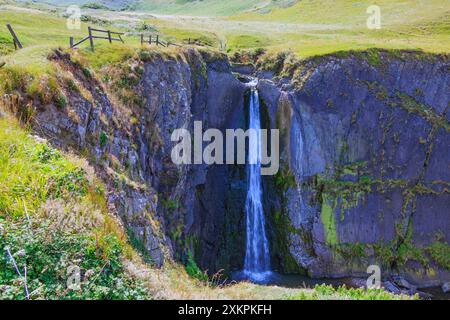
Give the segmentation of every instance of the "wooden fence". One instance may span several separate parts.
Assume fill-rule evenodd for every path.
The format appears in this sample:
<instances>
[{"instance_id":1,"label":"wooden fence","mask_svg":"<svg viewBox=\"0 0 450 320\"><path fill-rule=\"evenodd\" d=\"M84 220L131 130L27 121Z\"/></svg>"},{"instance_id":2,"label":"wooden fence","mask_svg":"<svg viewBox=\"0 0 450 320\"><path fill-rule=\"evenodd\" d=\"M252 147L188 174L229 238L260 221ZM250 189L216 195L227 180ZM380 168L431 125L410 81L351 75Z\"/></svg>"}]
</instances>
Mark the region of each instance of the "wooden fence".
<instances>
[{"instance_id":1,"label":"wooden fence","mask_svg":"<svg viewBox=\"0 0 450 320\"><path fill-rule=\"evenodd\" d=\"M70 48L74 48L78 46L84 42L89 40L90 46L93 51L94 49L94 39L108 40L110 44L114 41L119 41L123 43L122 35L124 35L124 33L109 31L111 30L106 30L96 29L89 26L88 29L88 36L79 41L75 43L74 42L74 38L70 36ZM103 35L97 35L94 33L99 33Z\"/></svg>"},{"instance_id":2,"label":"wooden fence","mask_svg":"<svg viewBox=\"0 0 450 320\"><path fill-rule=\"evenodd\" d=\"M109 30L96 29L89 26L88 29L88 35L84 38L75 43L74 37L70 37L70 48L72 49L87 41L89 41L90 46L93 51L94 49L94 39L107 40L111 43L114 41L118 41L124 43L122 37L125 33L116 32ZM159 35L152 35L146 36L143 34L141 34L141 45L147 43L150 45L154 44L157 46L167 47L172 46L176 46L181 47L181 45L168 41L163 41ZM19 39L10 24L6 24L8 29L13 38L13 42L16 49L22 49L23 47ZM193 39L189 38L186 44L192 45L211 46L197 39ZM221 49L223 49L222 42L221 44ZM1 68L4 64L0 65L0 69Z\"/></svg>"},{"instance_id":3,"label":"wooden fence","mask_svg":"<svg viewBox=\"0 0 450 320\"><path fill-rule=\"evenodd\" d=\"M165 47L174 46L182 47L182 45L178 44L168 41L163 41L159 35L151 36L153 35L147 35L141 34L141 45L146 44L152 45L152 44ZM212 45L201 40L199 39L189 38L182 41L183 45L193 45L213 48L213 45ZM227 48L226 42L220 41L220 50L225 51Z\"/></svg>"},{"instance_id":4,"label":"wooden fence","mask_svg":"<svg viewBox=\"0 0 450 320\"><path fill-rule=\"evenodd\" d=\"M162 41L159 35L153 36L152 35L146 36L143 34L141 34L141 45L147 43L150 45L154 44L157 46L169 47L170 46L179 46L180 48L180 45L173 43L169 41Z\"/></svg>"}]
</instances>

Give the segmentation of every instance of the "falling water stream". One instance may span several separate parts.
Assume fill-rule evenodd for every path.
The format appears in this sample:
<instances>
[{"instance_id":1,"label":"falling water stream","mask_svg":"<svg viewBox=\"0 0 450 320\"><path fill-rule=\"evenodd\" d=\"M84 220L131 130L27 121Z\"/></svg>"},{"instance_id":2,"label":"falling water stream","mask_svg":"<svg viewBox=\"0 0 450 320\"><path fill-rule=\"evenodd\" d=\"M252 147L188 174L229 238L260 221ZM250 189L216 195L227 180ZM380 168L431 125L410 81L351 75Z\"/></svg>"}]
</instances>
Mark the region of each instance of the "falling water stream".
<instances>
[{"instance_id":1,"label":"falling water stream","mask_svg":"<svg viewBox=\"0 0 450 320\"><path fill-rule=\"evenodd\" d=\"M266 282L272 275L270 263L269 243L267 238L266 231L265 220L262 202L261 160L261 146L260 131L261 127L259 95L257 89L253 87L250 95L249 116L249 129L253 130L256 134L256 143L250 143L249 149L247 169L248 175L248 192L245 205L246 217L246 252L244 265L243 276L254 282Z\"/></svg>"}]
</instances>

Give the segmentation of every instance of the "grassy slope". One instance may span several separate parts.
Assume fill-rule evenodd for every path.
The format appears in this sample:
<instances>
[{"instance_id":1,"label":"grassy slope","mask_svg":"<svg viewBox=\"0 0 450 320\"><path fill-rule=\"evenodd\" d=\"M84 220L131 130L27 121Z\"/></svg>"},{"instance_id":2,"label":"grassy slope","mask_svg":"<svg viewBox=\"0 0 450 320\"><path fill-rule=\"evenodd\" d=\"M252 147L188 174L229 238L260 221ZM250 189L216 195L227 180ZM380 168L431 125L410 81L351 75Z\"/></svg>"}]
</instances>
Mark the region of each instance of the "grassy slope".
<instances>
[{"instance_id":1,"label":"grassy slope","mask_svg":"<svg viewBox=\"0 0 450 320\"><path fill-rule=\"evenodd\" d=\"M273 9L271 13L263 14L254 12L242 13L229 17L220 17L209 20L202 18L161 17L157 18L141 18L147 23L157 28L165 38L178 42L191 38L201 39L217 48L220 41L227 43L227 47L230 52L245 49L266 48L273 51L291 50L303 58L344 50L360 50L375 47L393 49L419 49L431 52L450 52L450 1L434 0L426 1L404 0L391 1L385 0L370 1L364 0L357 2L346 0L304 0L291 7ZM43 34L34 26L39 26L44 22L30 13L9 13L0 15L0 25L12 20L19 34L25 43L37 46L32 48L26 47L22 54L16 55L15 60L20 63L24 61L22 56L37 55L42 51L37 40L41 38L46 42L42 46L60 45L67 46L69 36L73 35L79 40L86 32L86 24L80 32L65 29L65 20L47 15L45 26L47 32ZM382 12L382 30L368 30L365 25L367 17L366 10L367 6L373 3L380 5ZM3 42L9 41L9 36L5 28L0 28L0 53ZM137 38L127 38L127 44L137 44ZM192 13L201 14L201 10L197 7ZM182 7L178 5L170 7L176 11ZM185 11L180 9L180 13L187 14L192 11ZM109 13L112 17L121 13ZM22 15L26 19L21 22Z\"/></svg>"},{"instance_id":2,"label":"grassy slope","mask_svg":"<svg viewBox=\"0 0 450 320\"><path fill-rule=\"evenodd\" d=\"M148 23L155 26L164 32L168 27L172 30L184 30L184 33L193 31L216 34L217 39L226 40L230 52L245 49L266 48L274 51L291 50L303 58L344 50L362 50L374 47L392 49L418 49L430 52L450 52L450 0L433 0L427 1L405 0L379 0L375 1L363 0L358 2L347 0L304 0L288 8L275 8L269 13L263 14L258 11L243 12L227 17L217 17L213 19L177 17L178 18L162 17L155 19L147 19ZM378 30L369 30L366 25L367 16L366 7L373 4L380 5L382 17L382 28ZM191 14L192 11L179 11L179 14ZM178 6L171 9L178 12ZM193 12L200 15L201 11Z\"/></svg>"},{"instance_id":3,"label":"grassy slope","mask_svg":"<svg viewBox=\"0 0 450 320\"><path fill-rule=\"evenodd\" d=\"M236 18L242 20L247 19L269 21L280 21L294 23L319 23L334 24L338 23L348 25L365 25L367 16L366 9L371 5L377 5L381 8L382 18L382 24L389 25L410 23L420 20L425 20L433 19L449 10L450 3L445 0L429 0L425 1L409 0L362 0L358 1L348 0L304 0L288 8L275 8L268 14L259 14L255 12L242 14Z\"/></svg>"},{"instance_id":4,"label":"grassy slope","mask_svg":"<svg viewBox=\"0 0 450 320\"><path fill-rule=\"evenodd\" d=\"M40 3L46 5L56 6L63 7L67 7L71 5L76 5L81 6L92 4L98 4L107 7L112 10L121 10L127 8L131 5L137 1L134 0L38 0L34 3ZM28 2L25 0L19 0L19 2Z\"/></svg>"},{"instance_id":5,"label":"grassy slope","mask_svg":"<svg viewBox=\"0 0 450 320\"><path fill-rule=\"evenodd\" d=\"M95 176L92 169L83 161L71 155L64 155L48 146L46 142L38 141L19 126L15 119L7 116L0 119L0 299L25 299L24 276L26 267L28 291L31 299L144 299L149 297L148 292L143 285L125 270L124 259L132 254L132 249L128 244L119 223L112 217L108 216L103 185ZM67 290L67 274L74 274L70 269L71 265L79 267L82 277L81 290ZM18 275L6 250L8 249L22 274Z\"/></svg>"},{"instance_id":6,"label":"grassy slope","mask_svg":"<svg viewBox=\"0 0 450 320\"><path fill-rule=\"evenodd\" d=\"M263 9L267 9L290 2L289 0L279 0L275 1L267 0L229 0L225 1L221 0L61 0L36 0L38 2L60 6L64 7L73 4L77 4L81 6L86 4L97 3L106 6L111 9L115 9L132 8L136 10L162 14L176 14L185 15L208 16L228 16L238 14L243 12Z\"/></svg>"},{"instance_id":7,"label":"grassy slope","mask_svg":"<svg viewBox=\"0 0 450 320\"><path fill-rule=\"evenodd\" d=\"M51 48L60 47L68 47L69 43L69 38L72 36L77 40L84 38L87 34L88 23L81 23L81 30L69 30L66 26L66 19L58 17L52 14L34 10L13 10L9 9L3 10L0 9L0 58L4 54L13 53L1 59L9 65L20 65L29 68L34 68L45 67L47 61L46 57ZM25 49L15 52L11 37L5 26L8 22L12 25L22 44ZM97 41L96 45L104 46L106 41ZM86 42L79 47L85 48L89 43ZM108 29L116 30L118 28L108 27ZM105 27L98 27L104 30ZM132 43L137 43L137 39ZM91 22L89 25L94 26Z\"/></svg>"},{"instance_id":8,"label":"grassy slope","mask_svg":"<svg viewBox=\"0 0 450 320\"><path fill-rule=\"evenodd\" d=\"M231 18L236 21L248 21L283 22L289 24L304 24L312 26L310 31L306 29L302 32L289 32L289 25L286 26L286 31L279 34L273 34L271 43L266 44L276 49L290 48L303 57L328 53L339 50L362 49L373 47L405 49L421 49L432 52L449 52L450 14L450 1L434 0L428 1L403 0L399 1L381 0L373 1L362 0L357 2L348 0L305 0L289 8L275 9L269 14L246 13ZM366 26L366 20L368 16L366 12L367 6L374 4L380 5L382 17L382 28L378 30L369 30ZM328 30L315 30L314 25L329 26Z\"/></svg>"},{"instance_id":9,"label":"grassy slope","mask_svg":"<svg viewBox=\"0 0 450 320\"><path fill-rule=\"evenodd\" d=\"M242 12L243 11L250 10L260 6L262 3L266 3L270 1L252 0L248 0L244 1L240 0L229 0L225 1L221 0L193 1L184 0L140 0L135 8L138 10L142 10L166 14L194 15L201 16L225 16L234 15Z\"/></svg>"}]
</instances>

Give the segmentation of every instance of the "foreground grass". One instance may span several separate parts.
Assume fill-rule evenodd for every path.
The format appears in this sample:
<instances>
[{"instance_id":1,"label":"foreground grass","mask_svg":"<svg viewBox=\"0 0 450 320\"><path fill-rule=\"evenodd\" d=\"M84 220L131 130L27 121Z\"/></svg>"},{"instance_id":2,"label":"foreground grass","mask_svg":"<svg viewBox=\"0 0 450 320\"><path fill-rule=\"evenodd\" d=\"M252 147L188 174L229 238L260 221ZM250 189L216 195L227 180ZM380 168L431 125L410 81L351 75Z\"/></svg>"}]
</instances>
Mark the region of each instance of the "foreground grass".
<instances>
[{"instance_id":1,"label":"foreground grass","mask_svg":"<svg viewBox=\"0 0 450 320\"><path fill-rule=\"evenodd\" d=\"M149 269L139 263L129 264L129 269L134 276L142 280L148 287L152 296L156 299L176 299L191 300L189 299L201 300L205 299L212 300L222 299L239 300L418 300L417 296L412 297L404 295L395 295L387 292L382 289L367 290L363 288L356 289L344 287L336 288L326 285L319 285L312 288L287 288L276 286L261 286L246 282L234 283L222 286L217 286L214 282L210 281L205 282L190 278L185 272L183 267L175 264L168 264L161 270Z\"/></svg>"},{"instance_id":2,"label":"foreground grass","mask_svg":"<svg viewBox=\"0 0 450 320\"><path fill-rule=\"evenodd\" d=\"M12 117L0 118L0 299L60 299L144 299L149 297L148 293L140 283L126 272L123 261L131 250L121 229L115 218L108 215L105 199L104 188L84 161L69 155L64 155L52 148L42 141L38 141L21 128ZM79 274L79 287L73 290L68 289L68 281L76 281Z\"/></svg>"}]
</instances>

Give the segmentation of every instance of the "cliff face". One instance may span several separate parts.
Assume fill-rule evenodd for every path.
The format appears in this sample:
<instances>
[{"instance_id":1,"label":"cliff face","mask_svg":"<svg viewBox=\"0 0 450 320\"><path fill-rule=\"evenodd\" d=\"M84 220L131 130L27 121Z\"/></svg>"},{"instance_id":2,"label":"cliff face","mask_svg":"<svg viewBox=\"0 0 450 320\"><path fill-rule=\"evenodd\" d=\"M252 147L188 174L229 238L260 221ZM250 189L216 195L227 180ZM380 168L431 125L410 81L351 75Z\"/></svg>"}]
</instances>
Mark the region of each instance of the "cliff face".
<instances>
[{"instance_id":1,"label":"cliff face","mask_svg":"<svg viewBox=\"0 0 450 320\"><path fill-rule=\"evenodd\" d=\"M379 264L385 274L399 273L422 285L436 285L449 280L450 204L449 92L450 80L449 72L450 63L447 57L425 57L415 54L396 56L382 53L375 63L353 55L342 58L327 57L299 68L295 88L286 78L278 82L263 80L259 83L263 127L279 128L281 133L282 167L277 176L264 178L264 206L267 217L273 265L281 273L306 273L316 277L364 276L369 265ZM221 130L246 127L245 97L247 88L233 75L226 56L186 49L173 55L141 53L104 75L102 83L67 54L56 52L52 57L56 67L69 74L72 81L58 83L69 101L65 106L43 105L32 98L14 94L3 96L3 107L22 114L20 106L27 105L27 112L33 111L32 124L36 132L62 148L69 148L87 157L108 184L110 212L120 216L133 243L150 263L161 266L167 258L184 261L191 253L200 267L212 274L221 269L228 271L241 269L244 260L246 175L245 166L174 165L171 160L173 130L184 127L193 133L194 121L202 121L203 129L216 128ZM118 87L110 86L105 79L114 77ZM130 102L125 105L118 95Z\"/></svg>"},{"instance_id":2,"label":"cliff face","mask_svg":"<svg viewBox=\"0 0 450 320\"><path fill-rule=\"evenodd\" d=\"M57 51L51 57L56 69L62 69L70 79L64 82L60 76L58 85L69 101L65 106L43 105L35 98L13 93L2 98L3 107L17 113L23 119L23 106L27 105L27 115L32 114L32 125L36 133L49 139L51 143L61 148L73 150L88 158L108 184L110 213L120 215L132 242L149 262L160 267L165 259L174 257L183 261L190 252L204 269L213 272L220 269L221 263L228 266L233 257L235 262L243 260L242 239L238 242L228 241L230 233L239 238L243 235L243 211L246 187L240 184L246 179L242 169L223 166L208 167L204 165L177 166L172 163L171 152L174 144L170 138L174 129L185 128L192 132L194 121L202 121L204 130L211 128L231 128L244 126L244 96L245 86L232 75L228 61L224 56L188 49L182 52L169 55L145 52L104 73L101 81L68 54Z\"/></svg>"},{"instance_id":3,"label":"cliff face","mask_svg":"<svg viewBox=\"0 0 450 320\"><path fill-rule=\"evenodd\" d=\"M385 274L398 273L421 285L435 285L449 280L450 203L449 184L450 147L449 98L450 79L448 58L427 58L412 54L405 54L400 57L392 57L387 53L381 53L376 65L354 56L341 59L329 57L303 72L302 84L296 89L284 85L276 86L265 80L260 85L263 97L272 113L273 126L280 128L283 135L283 151L284 171L282 177L285 181L296 180L283 191L284 206L282 210L289 225L286 236L289 242L289 251L298 264L316 277L365 276L368 265L377 264Z\"/></svg>"}]
</instances>

